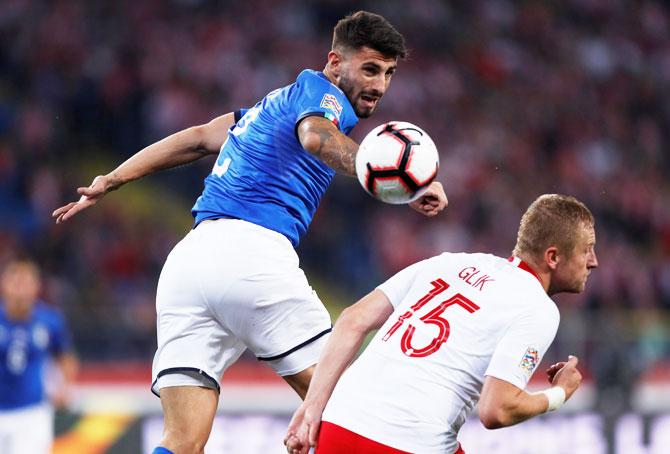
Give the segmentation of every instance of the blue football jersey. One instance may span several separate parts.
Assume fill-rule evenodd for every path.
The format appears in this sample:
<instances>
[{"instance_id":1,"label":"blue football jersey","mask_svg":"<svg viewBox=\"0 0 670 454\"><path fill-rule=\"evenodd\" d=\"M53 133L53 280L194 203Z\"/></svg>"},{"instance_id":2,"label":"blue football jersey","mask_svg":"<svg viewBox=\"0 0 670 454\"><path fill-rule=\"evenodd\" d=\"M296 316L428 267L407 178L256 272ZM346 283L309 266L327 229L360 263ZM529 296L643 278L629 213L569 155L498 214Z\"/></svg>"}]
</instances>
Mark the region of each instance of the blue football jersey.
<instances>
[{"instance_id":1,"label":"blue football jersey","mask_svg":"<svg viewBox=\"0 0 670 454\"><path fill-rule=\"evenodd\" d=\"M205 188L192 210L196 225L204 220L229 217L245 220L281 233L287 237L295 247L307 230L323 194L329 185L335 172L329 167L302 147L296 133L297 124L307 116L318 115L329 119L345 134L349 134L358 121L354 110L344 93L329 81L321 71L303 70L293 84L273 91L245 113L231 129L211 173L205 180Z\"/></svg>"},{"instance_id":2,"label":"blue football jersey","mask_svg":"<svg viewBox=\"0 0 670 454\"><path fill-rule=\"evenodd\" d=\"M15 409L43 402L45 396L43 377L44 369L47 359L51 356L57 356L67 351L71 348L70 340L63 317L57 311L42 304L37 304L33 310L31 317L25 321L18 322L7 319L4 308L0 305L0 410Z\"/></svg>"}]
</instances>

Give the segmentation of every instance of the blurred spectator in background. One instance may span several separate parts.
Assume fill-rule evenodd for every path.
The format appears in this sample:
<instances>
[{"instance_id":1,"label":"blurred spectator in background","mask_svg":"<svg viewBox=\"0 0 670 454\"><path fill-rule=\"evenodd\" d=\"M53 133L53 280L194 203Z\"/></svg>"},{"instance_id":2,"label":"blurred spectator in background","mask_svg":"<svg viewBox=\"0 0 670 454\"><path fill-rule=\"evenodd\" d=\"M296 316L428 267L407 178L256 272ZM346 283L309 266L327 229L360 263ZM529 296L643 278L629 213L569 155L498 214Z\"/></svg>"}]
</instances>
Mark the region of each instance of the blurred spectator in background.
<instances>
[{"instance_id":1,"label":"blurred spectator in background","mask_svg":"<svg viewBox=\"0 0 670 454\"><path fill-rule=\"evenodd\" d=\"M70 339L64 319L59 312L45 304L39 298L41 284L40 273L36 264L28 260L20 259L11 261L6 265L0 276L0 450L2 454L20 454L24 453L45 454L50 452L53 436L53 407L60 408L67 404L69 397L69 386L77 371L77 361L72 351ZM49 375L49 387L46 386L46 370L51 357L54 361L56 376Z\"/></svg>"}]
</instances>

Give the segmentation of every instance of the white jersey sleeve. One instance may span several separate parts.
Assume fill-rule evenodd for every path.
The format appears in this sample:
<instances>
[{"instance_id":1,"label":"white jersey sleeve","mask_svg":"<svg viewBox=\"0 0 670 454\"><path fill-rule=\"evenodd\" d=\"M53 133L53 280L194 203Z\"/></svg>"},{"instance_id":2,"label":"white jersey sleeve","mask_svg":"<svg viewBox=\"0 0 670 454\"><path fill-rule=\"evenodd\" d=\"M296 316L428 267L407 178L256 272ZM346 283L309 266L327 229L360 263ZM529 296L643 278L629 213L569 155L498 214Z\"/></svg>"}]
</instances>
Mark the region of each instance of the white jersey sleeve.
<instances>
[{"instance_id":1,"label":"white jersey sleeve","mask_svg":"<svg viewBox=\"0 0 670 454\"><path fill-rule=\"evenodd\" d=\"M413 264L397 273L376 288L380 290L385 294L394 308L395 308L401 303L408 293L414 281L416 276L426 262L425 260Z\"/></svg>"},{"instance_id":2,"label":"white jersey sleeve","mask_svg":"<svg viewBox=\"0 0 670 454\"><path fill-rule=\"evenodd\" d=\"M485 374L501 379L510 383L521 389L525 389L537 366L553 341L557 331L560 319L558 309L553 305L542 305L545 307L535 308L525 313L512 323L497 345Z\"/></svg>"}]
</instances>

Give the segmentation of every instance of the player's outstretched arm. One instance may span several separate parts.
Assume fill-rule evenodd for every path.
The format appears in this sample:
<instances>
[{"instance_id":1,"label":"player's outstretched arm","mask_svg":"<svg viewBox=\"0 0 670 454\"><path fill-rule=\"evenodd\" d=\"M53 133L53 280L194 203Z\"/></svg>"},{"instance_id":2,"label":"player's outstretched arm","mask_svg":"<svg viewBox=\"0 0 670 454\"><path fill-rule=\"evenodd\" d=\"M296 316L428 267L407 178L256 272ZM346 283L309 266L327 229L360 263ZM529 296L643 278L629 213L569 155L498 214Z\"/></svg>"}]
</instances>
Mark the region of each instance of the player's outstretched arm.
<instances>
[{"instance_id":1,"label":"player's outstretched arm","mask_svg":"<svg viewBox=\"0 0 670 454\"><path fill-rule=\"evenodd\" d=\"M380 290L374 290L355 304L344 310L335 324L330 338L325 346L311 380L307 394L303 403L294 414L288 428L284 442L290 454L307 454L310 447L316 444L321 420L321 416L337 382L347 366L351 363L362 344L365 337L370 331L380 328L393 312L393 307L384 293Z\"/></svg>"},{"instance_id":2,"label":"player's outstretched arm","mask_svg":"<svg viewBox=\"0 0 670 454\"><path fill-rule=\"evenodd\" d=\"M510 426L559 407L571 396L581 383L581 374L576 368L578 361L577 357L570 356L568 361L558 370L553 371L552 387L535 393L529 393L503 380L490 376L486 376L480 399L478 408L480 420L487 429L495 429Z\"/></svg>"},{"instance_id":3,"label":"player's outstretched arm","mask_svg":"<svg viewBox=\"0 0 670 454\"><path fill-rule=\"evenodd\" d=\"M322 161L337 172L352 177L356 175L355 164L356 154L359 148L358 144L344 134L340 132L334 124L329 120L323 117L315 116L309 116L301 121L298 126L297 133L298 137L303 148L320 159Z\"/></svg>"},{"instance_id":4,"label":"player's outstretched arm","mask_svg":"<svg viewBox=\"0 0 670 454\"><path fill-rule=\"evenodd\" d=\"M446 208L448 204L448 200L442 184L440 182L434 181L428 188L426 192L418 199L409 204L411 208L427 216L431 217L436 215Z\"/></svg>"},{"instance_id":5,"label":"player's outstretched arm","mask_svg":"<svg viewBox=\"0 0 670 454\"><path fill-rule=\"evenodd\" d=\"M210 154L218 153L221 146L227 138L228 130L234 122L234 113L228 113L205 124L188 128L171 135L139 151L108 174L96 176L90 186L77 188L77 193L81 196L79 200L63 206L55 210L52 215L58 223L65 221L81 211L95 204L107 193L118 188L124 184L160 170L175 167L192 162Z\"/></svg>"}]
</instances>

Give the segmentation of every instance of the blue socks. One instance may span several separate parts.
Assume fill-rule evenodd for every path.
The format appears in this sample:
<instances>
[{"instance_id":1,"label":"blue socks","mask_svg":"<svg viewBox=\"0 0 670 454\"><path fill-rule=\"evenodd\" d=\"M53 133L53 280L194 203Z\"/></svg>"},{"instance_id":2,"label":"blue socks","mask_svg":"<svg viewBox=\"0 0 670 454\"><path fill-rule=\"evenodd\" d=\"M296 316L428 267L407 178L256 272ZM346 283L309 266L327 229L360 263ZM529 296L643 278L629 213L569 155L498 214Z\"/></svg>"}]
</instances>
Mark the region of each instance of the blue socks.
<instances>
[{"instance_id":1,"label":"blue socks","mask_svg":"<svg viewBox=\"0 0 670 454\"><path fill-rule=\"evenodd\" d=\"M161 446L157 447L152 451L152 454L174 454L173 452L163 447L159 447Z\"/></svg>"}]
</instances>

